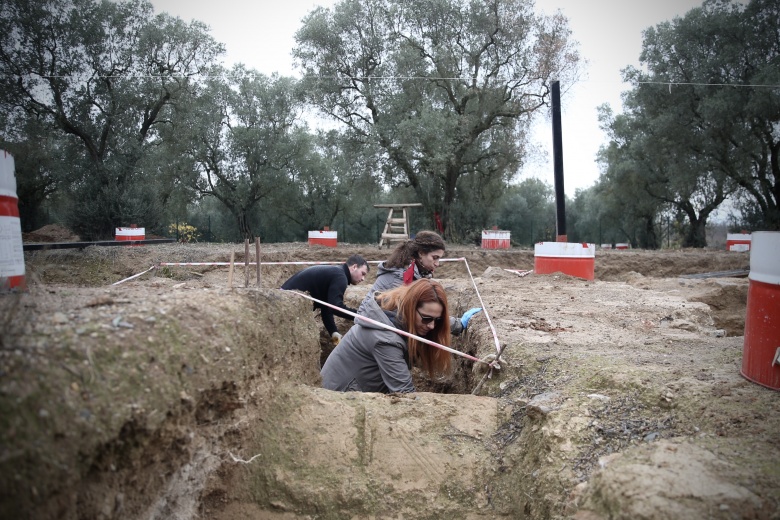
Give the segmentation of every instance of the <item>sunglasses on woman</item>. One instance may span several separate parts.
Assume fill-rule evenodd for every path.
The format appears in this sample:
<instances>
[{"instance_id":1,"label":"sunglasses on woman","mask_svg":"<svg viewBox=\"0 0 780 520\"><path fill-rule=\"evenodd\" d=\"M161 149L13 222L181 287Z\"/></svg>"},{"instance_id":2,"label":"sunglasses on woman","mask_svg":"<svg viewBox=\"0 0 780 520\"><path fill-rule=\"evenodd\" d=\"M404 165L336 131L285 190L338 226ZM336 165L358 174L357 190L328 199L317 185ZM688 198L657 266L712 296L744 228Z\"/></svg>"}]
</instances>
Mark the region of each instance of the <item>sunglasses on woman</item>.
<instances>
[{"instance_id":1,"label":"sunglasses on woman","mask_svg":"<svg viewBox=\"0 0 780 520\"><path fill-rule=\"evenodd\" d=\"M440 317L436 317L426 316L420 313L419 309L416 309L416 311L420 317L423 324L428 324L432 322L436 322L437 323L443 319Z\"/></svg>"}]
</instances>

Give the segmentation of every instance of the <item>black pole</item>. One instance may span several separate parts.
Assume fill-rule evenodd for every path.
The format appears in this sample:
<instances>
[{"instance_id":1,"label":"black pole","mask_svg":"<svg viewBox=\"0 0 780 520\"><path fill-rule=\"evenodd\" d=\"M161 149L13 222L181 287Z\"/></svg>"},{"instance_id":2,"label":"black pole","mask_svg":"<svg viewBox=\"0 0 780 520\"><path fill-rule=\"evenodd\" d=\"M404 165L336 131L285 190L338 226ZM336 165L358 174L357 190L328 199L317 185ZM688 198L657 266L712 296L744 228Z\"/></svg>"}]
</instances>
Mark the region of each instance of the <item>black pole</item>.
<instances>
[{"instance_id":1,"label":"black pole","mask_svg":"<svg viewBox=\"0 0 780 520\"><path fill-rule=\"evenodd\" d=\"M556 223L557 233L559 241L566 241L565 201L562 144L561 116L560 103L560 86L558 80L552 82L552 101L553 135L554 173L556 204Z\"/></svg>"}]
</instances>

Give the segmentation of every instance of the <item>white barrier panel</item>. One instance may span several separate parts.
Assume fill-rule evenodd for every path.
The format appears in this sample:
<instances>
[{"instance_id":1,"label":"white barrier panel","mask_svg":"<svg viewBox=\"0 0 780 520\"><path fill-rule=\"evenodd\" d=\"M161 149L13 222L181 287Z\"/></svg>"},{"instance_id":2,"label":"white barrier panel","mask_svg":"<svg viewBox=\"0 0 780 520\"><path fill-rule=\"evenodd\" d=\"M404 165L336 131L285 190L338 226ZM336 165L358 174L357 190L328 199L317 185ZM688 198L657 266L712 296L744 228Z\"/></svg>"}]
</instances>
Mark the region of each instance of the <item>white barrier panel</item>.
<instances>
[{"instance_id":1,"label":"white barrier panel","mask_svg":"<svg viewBox=\"0 0 780 520\"><path fill-rule=\"evenodd\" d=\"M115 228L115 240L122 241L145 240L145 228L129 227L121 227L119 228Z\"/></svg>"},{"instance_id":2,"label":"white barrier panel","mask_svg":"<svg viewBox=\"0 0 780 520\"><path fill-rule=\"evenodd\" d=\"M745 252L750 251L751 241L751 234L739 233L737 234L727 234L726 247L727 251L740 252Z\"/></svg>"},{"instance_id":3,"label":"white barrier panel","mask_svg":"<svg viewBox=\"0 0 780 520\"><path fill-rule=\"evenodd\" d=\"M511 232L503 230L482 230L482 238L481 247L484 249L510 249L510 238Z\"/></svg>"},{"instance_id":4,"label":"white barrier panel","mask_svg":"<svg viewBox=\"0 0 780 520\"><path fill-rule=\"evenodd\" d=\"M328 231L325 230L321 231L308 231L308 245L321 245L329 247L337 247L337 231Z\"/></svg>"}]
</instances>

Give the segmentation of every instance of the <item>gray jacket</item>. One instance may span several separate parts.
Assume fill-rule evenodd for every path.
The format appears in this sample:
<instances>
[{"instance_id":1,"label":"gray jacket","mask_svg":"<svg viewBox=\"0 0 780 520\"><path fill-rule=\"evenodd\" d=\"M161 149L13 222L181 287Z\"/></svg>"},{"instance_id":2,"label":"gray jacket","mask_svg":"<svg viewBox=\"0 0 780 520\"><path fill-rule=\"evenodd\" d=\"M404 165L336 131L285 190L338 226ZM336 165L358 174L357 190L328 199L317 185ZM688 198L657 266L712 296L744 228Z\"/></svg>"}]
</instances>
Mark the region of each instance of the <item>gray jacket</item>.
<instances>
[{"instance_id":1,"label":"gray jacket","mask_svg":"<svg viewBox=\"0 0 780 520\"><path fill-rule=\"evenodd\" d=\"M368 298L361 304L354 324L329 356L321 370L323 388L339 391L354 391L392 393L406 393L416 391L412 382L406 337L363 320L359 316L364 316L381 323L399 328L392 313L386 313L373 298Z\"/></svg>"},{"instance_id":2,"label":"gray jacket","mask_svg":"<svg viewBox=\"0 0 780 520\"><path fill-rule=\"evenodd\" d=\"M403 285L403 275L407 268L395 267L385 267L384 262L378 263L376 280L364 299L362 303L366 303L369 299L373 299L374 292L383 292ZM414 279L415 281L423 277L420 272L415 262L414 269Z\"/></svg>"},{"instance_id":3,"label":"gray jacket","mask_svg":"<svg viewBox=\"0 0 780 520\"><path fill-rule=\"evenodd\" d=\"M378 265L377 272L377 277L372 287L368 292L361 304L361 306L368 301L374 299L374 292L383 292L403 285L403 276L406 268L385 267L383 262ZM463 327L460 320L457 317L449 316L451 334L456 335L460 335L463 331ZM414 281L424 278L432 278L431 274L422 275L415 261L414 268Z\"/></svg>"}]
</instances>

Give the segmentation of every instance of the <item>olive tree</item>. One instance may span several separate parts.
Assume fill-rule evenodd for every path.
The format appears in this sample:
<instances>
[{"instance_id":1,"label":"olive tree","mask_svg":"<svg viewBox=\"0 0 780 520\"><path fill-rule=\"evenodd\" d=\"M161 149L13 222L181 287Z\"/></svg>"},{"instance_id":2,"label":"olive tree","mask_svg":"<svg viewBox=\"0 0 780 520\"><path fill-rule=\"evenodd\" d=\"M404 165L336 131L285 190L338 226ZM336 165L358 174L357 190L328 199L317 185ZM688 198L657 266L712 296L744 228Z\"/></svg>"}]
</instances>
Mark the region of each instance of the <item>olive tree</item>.
<instances>
[{"instance_id":1,"label":"olive tree","mask_svg":"<svg viewBox=\"0 0 780 520\"><path fill-rule=\"evenodd\" d=\"M167 15L154 15L151 3L141 0L119 2L88 0L5 0L0 5L0 107L20 121L30 117L46 123L50 132L62 137L60 141L68 158L68 172L63 184L71 201L68 218L73 228L83 236L99 238L111 235L114 227L134 222L154 227L160 214L159 180L145 173L143 162L149 148L159 140L159 127L166 123L171 108L223 51L223 47L208 35L206 26L198 22L188 24Z\"/></svg>"},{"instance_id":2,"label":"olive tree","mask_svg":"<svg viewBox=\"0 0 780 520\"><path fill-rule=\"evenodd\" d=\"M724 0L708 0L684 16L645 30L641 61L643 69L627 68L623 76L635 86L625 96L626 113L615 120L614 130L624 138L619 152L611 157L624 162L629 160L645 191L685 219L683 246L706 246L704 229L708 218L725 201L734 197L758 210L751 215L763 228L780 229L780 92L776 87L780 79L780 4L770 0L753 0L746 4Z\"/></svg>"},{"instance_id":3,"label":"olive tree","mask_svg":"<svg viewBox=\"0 0 780 520\"><path fill-rule=\"evenodd\" d=\"M475 2L460 0L341 0L332 9L318 8L307 16L296 36L297 45L293 54L301 70L308 101L332 119L348 127L357 139L372 143L380 152L382 173L389 186L411 187L429 214L440 212L447 236L453 236L453 208L460 199L466 208L471 196L463 183L472 178L471 187L484 178L507 182L522 164L526 131L534 113L547 105L552 80L571 81L577 75L579 58L565 18L559 14L551 17L536 16L530 0L491 0Z\"/></svg>"}]
</instances>

